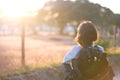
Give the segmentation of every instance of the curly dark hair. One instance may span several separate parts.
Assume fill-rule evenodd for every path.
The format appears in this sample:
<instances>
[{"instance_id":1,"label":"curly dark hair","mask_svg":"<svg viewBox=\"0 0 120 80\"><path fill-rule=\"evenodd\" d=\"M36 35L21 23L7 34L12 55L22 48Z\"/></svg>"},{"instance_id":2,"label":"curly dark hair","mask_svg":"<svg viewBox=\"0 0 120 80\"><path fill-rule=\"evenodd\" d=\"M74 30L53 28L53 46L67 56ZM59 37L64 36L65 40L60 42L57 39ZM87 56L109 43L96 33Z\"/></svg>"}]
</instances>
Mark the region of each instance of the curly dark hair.
<instances>
[{"instance_id":1,"label":"curly dark hair","mask_svg":"<svg viewBox=\"0 0 120 80\"><path fill-rule=\"evenodd\" d=\"M94 24L90 21L83 21L83 23L82 21L78 27L77 32L76 38L75 36L75 41L82 46L90 46L93 42L97 41L98 37L98 33L96 29Z\"/></svg>"}]
</instances>

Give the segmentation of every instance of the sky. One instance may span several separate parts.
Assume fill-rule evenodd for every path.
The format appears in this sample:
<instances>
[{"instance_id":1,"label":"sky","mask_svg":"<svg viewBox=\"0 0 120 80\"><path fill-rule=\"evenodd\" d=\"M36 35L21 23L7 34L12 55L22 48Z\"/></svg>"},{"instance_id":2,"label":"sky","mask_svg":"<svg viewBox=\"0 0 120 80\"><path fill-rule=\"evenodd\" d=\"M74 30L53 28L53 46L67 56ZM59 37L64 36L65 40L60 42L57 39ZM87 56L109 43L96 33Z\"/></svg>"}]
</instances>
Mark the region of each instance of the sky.
<instances>
[{"instance_id":1,"label":"sky","mask_svg":"<svg viewBox=\"0 0 120 80\"><path fill-rule=\"evenodd\" d=\"M120 0L89 0L90 2L97 3L104 7L106 7L110 9L115 13L116 13L120 14L120 8L119 10L120 6Z\"/></svg>"},{"instance_id":2,"label":"sky","mask_svg":"<svg viewBox=\"0 0 120 80\"><path fill-rule=\"evenodd\" d=\"M17 16L15 17L20 16L26 15L24 14L30 11L35 11L39 9L43 6L46 1L49 1L47 0L0 0L0 16L8 16L6 17Z\"/></svg>"},{"instance_id":3,"label":"sky","mask_svg":"<svg viewBox=\"0 0 120 80\"><path fill-rule=\"evenodd\" d=\"M0 0L0 17L3 16L22 16L26 14L24 13L27 13L29 11L35 11L39 9L43 6L46 1L50 1L48 0ZM119 13L120 15L120 8L119 10L120 6L119 2L120 2L119 0L89 0L90 2L97 3L104 7L110 8L114 13Z\"/></svg>"}]
</instances>

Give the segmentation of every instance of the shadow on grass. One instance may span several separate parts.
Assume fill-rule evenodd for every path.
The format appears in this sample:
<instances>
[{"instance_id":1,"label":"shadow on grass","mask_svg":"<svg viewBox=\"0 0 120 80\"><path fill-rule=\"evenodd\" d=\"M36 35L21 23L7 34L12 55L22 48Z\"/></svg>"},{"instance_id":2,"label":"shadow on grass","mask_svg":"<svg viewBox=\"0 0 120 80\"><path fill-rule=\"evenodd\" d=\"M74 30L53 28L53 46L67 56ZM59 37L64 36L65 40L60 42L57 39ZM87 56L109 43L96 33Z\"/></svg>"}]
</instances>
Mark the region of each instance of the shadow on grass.
<instances>
[{"instance_id":1,"label":"shadow on grass","mask_svg":"<svg viewBox=\"0 0 120 80\"><path fill-rule=\"evenodd\" d=\"M51 67L47 67L36 69L31 71L30 72L28 67L27 69L28 71L18 74L13 74L5 76L0 78L0 80L63 80L64 76L61 66L55 66Z\"/></svg>"},{"instance_id":2,"label":"shadow on grass","mask_svg":"<svg viewBox=\"0 0 120 80\"><path fill-rule=\"evenodd\" d=\"M111 64L116 75L119 74L120 74L120 61L119 63L120 59L120 54L110 54L109 56L108 54L108 59L110 64Z\"/></svg>"},{"instance_id":3,"label":"shadow on grass","mask_svg":"<svg viewBox=\"0 0 120 80\"><path fill-rule=\"evenodd\" d=\"M64 74L62 69L60 65L61 64L57 65L52 65L48 67L44 67L40 68L40 67L33 69L35 70L30 69L32 68L26 67L23 72L19 72L19 74L13 74L5 76L2 76L0 79L1 80L63 80L64 78ZM111 54L113 55L108 55L108 57L109 61L112 66L114 70L116 75L119 74L120 74L120 68L119 70L120 66L120 62L119 64L120 58L120 54L113 54L115 55Z\"/></svg>"}]
</instances>

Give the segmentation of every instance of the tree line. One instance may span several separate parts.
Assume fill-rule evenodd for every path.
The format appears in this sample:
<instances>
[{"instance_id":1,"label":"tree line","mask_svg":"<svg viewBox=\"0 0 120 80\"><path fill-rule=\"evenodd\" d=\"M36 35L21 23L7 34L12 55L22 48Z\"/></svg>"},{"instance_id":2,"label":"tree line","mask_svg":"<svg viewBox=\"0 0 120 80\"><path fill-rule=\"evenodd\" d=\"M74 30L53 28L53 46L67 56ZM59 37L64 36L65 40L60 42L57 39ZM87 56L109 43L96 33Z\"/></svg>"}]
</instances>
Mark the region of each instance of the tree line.
<instances>
[{"instance_id":1,"label":"tree line","mask_svg":"<svg viewBox=\"0 0 120 80\"><path fill-rule=\"evenodd\" d=\"M37 25L41 26L42 25L47 24L45 25L50 25L55 26L59 28L59 33L62 34L64 29L64 28L68 23L76 28L80 22L84 20L89 20L94 22L92 23L94 23L102 28L106 28L107 29L113 26L119 27L120 29L120 14L116 14L112 12L109 8L104 7L99 4L95 3L97 4L91 2L88 0L74 0L76 1L68 0L51 0L47 2L46 3L41 9L39 9L37 13L38 13L35 17L31 17L24 20L25 21L24 24L25 22L28 26L32 26L29 28L33 28L32 29L35 34L38 33L35 30L34 26ZM4 20L0 19L0 25L4 23ZM17 23L17 22L15 23L19 25L21 23ZM9 22L7 19L8 22L5 22L9 24ZM15 21L14 19L13 23Z\"/></svg>"},{"instance_id":2,"label":"tree line","mask_svg":"<svg viewBox=\"0 0 120 80\"><path fill-rule=\"evenodd\" d=\"M38 24L41 25L43 24L54 25L60 28L60 33L62 34L64 28L67 23L69 23L74 26L76 26L81 22L79 21L88 20L93 21L94 23L100 26L105 27L109 27L114 25L118 27L120 27L120 22L119 24L120 18L120 14L116 14L112 12L109 8L103 7L101 5L89 2L88 0L78 0L74 1L68 0L58 0L52 1L52 0L48 2L44 5L44 7L38 11L38 14L36 18Z\"/></svg>"}]
</instances>

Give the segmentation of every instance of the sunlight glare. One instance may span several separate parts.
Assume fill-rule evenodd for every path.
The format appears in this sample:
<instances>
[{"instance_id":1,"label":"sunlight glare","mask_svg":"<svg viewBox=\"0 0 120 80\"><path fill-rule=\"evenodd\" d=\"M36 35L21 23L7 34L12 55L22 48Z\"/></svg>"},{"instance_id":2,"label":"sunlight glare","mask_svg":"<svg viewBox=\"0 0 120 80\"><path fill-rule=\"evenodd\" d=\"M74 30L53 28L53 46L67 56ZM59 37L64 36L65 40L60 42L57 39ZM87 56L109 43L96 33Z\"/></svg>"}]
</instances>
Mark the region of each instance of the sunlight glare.
<instances>
[{"instance_id":1,"label":"sunlight glare","mask_svg":"<svg viewBox=\"0 0 120 80\"><path fill-rule=\"evenodd\" d=\"M11 17L19 17L27 15L25 14L29 12L34 12L42 7L43 7L44 3L49 0L0 0L0 6L1 4L0 8L1 12L0 16Z\"/></svg>"}]
</instances>

